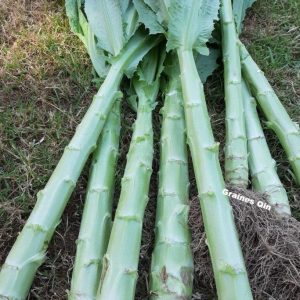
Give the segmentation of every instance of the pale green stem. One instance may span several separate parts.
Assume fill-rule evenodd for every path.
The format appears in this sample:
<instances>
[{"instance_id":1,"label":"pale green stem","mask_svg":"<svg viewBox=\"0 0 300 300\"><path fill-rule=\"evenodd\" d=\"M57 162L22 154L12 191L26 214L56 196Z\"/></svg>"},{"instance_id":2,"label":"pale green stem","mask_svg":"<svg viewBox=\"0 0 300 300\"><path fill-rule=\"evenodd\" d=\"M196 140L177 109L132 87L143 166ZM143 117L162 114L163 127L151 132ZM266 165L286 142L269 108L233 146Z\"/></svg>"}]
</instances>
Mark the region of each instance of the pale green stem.
<instances>
[{"instance_id":1,"label":"pale green stem","mask_svg":"<svg viewBox=\"0 0 300 300\"><path fill-rule=\"evenodd\" d=\"M233 16L231 0L222 0L220 13L221 17L222 37L222 44L224 67L224 79L226 110L226 136L225 159L225 178L227 182L236 185L247 187L248 183L248 165L247 144L243 103L241 85L241 68L237 35Z\"/></svg>"},{"instance_id":2,"label":"pale green stem","mask_svg":"<svg viewBox=\"0 0 300 300\"><path fill-rule=\"evenodd\" d=\"M119 87L124 71L130 71L135 64L137 60L141 59L150 49L158 43L158 39L145 36L141 34L129 42L118 58L114 60L108 74L78 128L70 143L66 148L57 166L44 189L38 193L38 200L30 216L9 254L0 272L0 298L15 300L25 299L28 293L37 269L41 265L45 258L45 253L49 243L77 181L78 178L90 154L96 147L97 141L109 113L117 97L120 96Z\"/></svg>"},{"instance_id":3,"label":"pale green stem","mask_svg":"<svg viewBox=\"0 0 300 300\"><path fill-rule=\"evenodd\" d=\"M188 213L189 209L188 200L188 188L189 184L188 177L188 165L186 144L185 125L183 111L183 103L179 75L175 74L168 78L169 82L165 97L165 104L162 110L163 114L163 120L161 138L161 150L159 180L159 193L157 202L156 225L156 236L155 247L152 255L152 259L150 281L150 299L190 299L192 295L193 271L193 259L190 246L191 238L188 226Z\"/></svg>"},{"instance_id":4,"label":"pale green stem","mask_svg":"<svg viewBox=\"0 0 300 300\"><path fill-rule=\"evenodd\" d=\"M69 296L69 300L91 300L95 299L99 283L102 266L102 260L106 251L112 224L112 206L114 187L115 170L119 145L120 123L120 104L118 100L109 115L93 158L90 177L88 185L87 195L83 213L77 245L75 261L71 284L71 288Z\"/></svg>"},{"instance_id":5,"label":"pale green stem","mask_svg":"<svg viewBox=\"0 0 300 300\"><path fill-rule=\"evenodd\" d=\"M108 246L107 252L104 257L103 266L97 300L129 300L134 299L136 283L138 274L137 270L138 266L144 212L148 201L148 195L150 178L152 171L153 147L152 113L153 101L149 103L148 99L139 97L139 104L137 118L134 127L134 132L127 158L127 162L124 175L122 179L122 187L119 201Z\"/></svg>"},{"instance_id":6,"label":"pale green stem","mask_svg":"<svg viewBox=\"0 0 300 300\"><path fill-rule=\"evenodd\" d=\"M0 277L0 296L10 299L25 299L33 280L35 273L44 260L48 244L58 224L61 216L69 198L74 188L81 171L88 157L95 148L98 137L101 131L114 100L118 94L118 89L123 73L120 65L114 65L110 70L108 75L79 126L77 127L76 132L70 143L65 149L64 153L51 177L44 189L38 193L38 200L29 218L9 254L1 270Z\"/></svg>"},{"instance_id":7,"label":"pale green stem","mask_svg":"<svg viewBox=\"0 0 300 300\"><path fill-rule=\"evenodd\" d=\"M249 158L249 164L252 180L252 184L255 190L266 193L269 197L269 201L278 213L284 215L290 215L291 213L287 194L276 172L276 164L271 155L262 129L256 107L256 101L252 96L246 83L242 82L244 105L246 113L246 125L248 142Z\"/></svg>"},{"instance_id":8,"label":"pale green stem","mask_svg":"<svg viewBox=\"0 0 300 300\"><path fill-rule=\"evenodd\" d=\"M232 209L228 199L223 193L224 187L224 182L218 157L219 144L215 142L206 105L203 87L198 74L195 63L192 50L179 49L178 54L181 72L181 79L183 92L185 116L188 142L191 153L196 180L200 201L201 208L209 250L212 262L217 291L219 300L242 300L252 299L252 295L237 233L233 218Z\"/></svg>"},{"instance_id":9,"label":"pale green stem","mask_svg":"<svg viewBox=\"0 0 300 300\"><path fill-rule=\"evenodd\" d=\"M297 184L300 185L300 134L299 125L292 121L273 89L264 75L252 58L243 44L240 42L240 51L243 75L249 85L251 90L268 121L267 125L274 131L278 138L288 157L288 159L293 170Z\"/></svg>"}]
</instances>

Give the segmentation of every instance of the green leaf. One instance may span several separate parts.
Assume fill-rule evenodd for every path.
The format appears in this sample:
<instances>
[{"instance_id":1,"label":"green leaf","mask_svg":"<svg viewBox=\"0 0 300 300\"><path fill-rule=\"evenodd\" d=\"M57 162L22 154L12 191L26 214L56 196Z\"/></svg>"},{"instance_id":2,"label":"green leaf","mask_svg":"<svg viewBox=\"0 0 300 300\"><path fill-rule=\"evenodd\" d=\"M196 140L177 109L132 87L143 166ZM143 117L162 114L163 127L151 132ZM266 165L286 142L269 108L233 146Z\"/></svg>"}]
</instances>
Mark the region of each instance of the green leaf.
<instances>
[{"instance_id":1,"label":"green leaf","mask_svg":"<svg viewBox=\"0 0 300 300\"><path fill-rule=\"evenodd\" d=\"M170 0L144 0L145 3L156 13L158 22L163 26L166 27L169 17L168 13L168 9L170 5Z\"/></svg>"},{"instance_id":2,"label":"green leaf","mask_svg":"<svg viewBox=\"0 0 300 300\"><path fill-rule=\"evenodd\" d=\"M206 43L212 38L212 33L214 29L215 25L215 23L218 19L218 13L220 5L220 1L218 0L204 0L201 9L199 20L200 23L198 27L199 27L198 32L198 37L196 43L194 47L200 54L203 54L208 55L209 53L207 49Z\"/></svg>"},{"instance_id":3,"label":"green leaf","mask_svg":"<svg viewBox=\"0 0 300 300\"><path fill-rule=\"evenodd\" d=\"M233 11L234 17L236 24L237 30L240 35L242 28L242 26L243 22L246 15L246 10L251 7L256 0L233 0Z\"/></svg>"},{"instance_id":4,"label":"green leaf","mask_svg":"<svg viewBox=\"0 0 300 300\"><path fill-rule=\"evenodd\" d=\"M94 68L96 72L100 78L104 78L107 75L108 71L107 57L105 55L103 50L98 47L95 38L95 36L92 31L90 27L89 26L88 31L86 38L87 40L87 50L91 59Z\"/></svg>"},{"instance_id":5,"label":"green leaf","mask_svg":"<svg viewBox=\"0 0 300 300\"><path fill-rule=\"evenodd\" d=\"M172 51L168 53L164 64L164 73L169 77L175 78L177 76L179 79L180 77L180 69L179 64L178 57L175 51Z\"/></svg>"},{"instance_id":6,"label":"green leaf","mask_svg":"<svg viewBox=\"0 0 300 300\"><path fill-rule=\"evenodd\" d=\"M102 49L106 50L114 56L118 55L122 49L124 44L123 26L122 17L122 13L119 1L117 0L85 0L85 12L87 16L90 25L98 40L98 42Z\"/></svg>"},{"instance_id":7,"label":"green leaf","mask_svg":"<svg viewBox=\"0 0 300 300\"><path fill-rule=\"evenodd\" d=\"M200 78L202 83L205 83L208 77L212 75L212 74L219 66L218 62L217 64L217 59L220 57L221 53L220 49L209 48L209 56L205 56L198 53L195 53L195 61Z\"/></svg>"},{"instance_id":8,"label":"green leaf","mask_svg":"<svg viewBox=\"0 0 300 300\"><path fill-rule=\"evenodd\" d=\"M159 89L160 84L160 77L163 70L163 65L165 58L165 50L163 46L159 46L152 49L145 57L138 68L137 73L133 81L134 87L139 99L143 98L155 100L157 94Z\"/></svg>"},{"instance_id":9,"label":"green leaf","mask_svg":"<svg viewBox=\"0 0 300 300\"><path fill-rule=\"evenodd\" d=\"M129 0L119 0L119 3L122 14L124 15L130 6L131 4L130 5L131 1Z\"/></svg>"},{"instance_id":10,"label":"green leaf","mask_svg":"<svg viewBox=\"0 0 300 300\"><path fill-rule=\"evenodd\" d=\"M82 34L82 30L79 22L78 7L78 1L76 0L66 0L65 5L66 13L69 20L70 27L73 33L78 34Z\"/></svg>"},{"instance_id":11,"label":"green leaf","mask_svg":"<svg viewBox=\"0 0 300 300\"><path fill-rule=\"evenodd\" d=\"M157 13L161 8L161 3L163 3L163 1L157 0L144 0L143 2L150 7L153 11Z\"/></svg>"},{"instance_id":12,"label":"green leaf","mask_svg":"<svg viewBox=\"0 0 300 300\"><path fill-rule=\"evenodd\" d=\"M104 54L103 50L99 49L96 42L95 37L88 22L87 21L85 16L81 10L81 0L66 0L66 10L70 25L71 29L81 40L84 44L88 52L92 62L94 68L98 76L102 78L106 76L108 70L107 63L107 59Z\"/></svg>"},{"instance_id":13,"label":"green leaf","mask_svg":"<svg viewBox=\"0 0 300 300\"><path fill-rule=\"evenodd\" d=\"M122 12L123 16L123 19L125 38L127 42L133 35L137 29L139 25L138 18L138 14L132 2L131 3L127 8L126 11Z\"/></svg>"},{"instance_id":14,"label":"green leaf","mask_svg":"<svg viewBox=\"0 0 300 300\"><path fill-rule=\"evenodd\" d=\"M162 37L152 35L148 35L141 27L131 38L126 45L122 51L128 51L129 48L136 48L136 44L141 44L141 46L137 49L136 49L134 57L131 58L129 63L126 67L124 71L125 75L129 78L131 78L136 70L137 67L140 62L146 54L162 40ZM116 60L123 55L121 54L115 58ZM142 44L141 40L143 40Z\"/></svg>"},{"instance_id":15,"label":"green leaf","mask_svg":"<svg viewBox=\"0 0 300 300\"><path fill-rule=\"evenodd\" d=\"M218 18L219 0L188 0L184 1L178 0L170 0L169 15L169 20L168 41L167 48L168 50L180 48L190 49L188 50L194 49L202 54L208 55L208 50L206 46L207 41L211 38L211 34L214 28L214 23Z\"/></svg>"},{"instance_id":16,"label":"green leaf","mask_svg":"<svg viewBox=\"0 0 300 300\"><path fill-rule=\"evenodd\" d=\"M153 83L160 75L162 70L162 66L164 59L165 55L163 50L161 55L161 53L159 53L161 49L160 47L155 47L148 53L141 63L141 64L138 69L137 73L140 81L144 81L149 85Z\"/></svg>"},{"instance_id":17,"label":"green leaf","mask_svg":"<svg viewBox=\"0 0 300 300\"><path fill-rule=\"evenodd\" d=\"M142 0L133 0L134 4L139 16L139 21L143 23L148 30L149 28L150 34L164 33L165 31L161 24L159 22L157 18L156 12L152 10L153 9Z\"/></svg>"},{"instance_id":18,"label":"green leaf","mask_svg":"<svg viewBox=\"0 0 300 300\"><path fill-rule=\"evenodd\" d=\"M123 85L122 88L122 89L124 92L124 100L125 98L130 108L135 112L137 112L138 105L137 96L133 86L133 81L131 80L126 80Z\"/></svg>"},{"instance_id":19,"label":"green leaf","mask_svg":"<svg viewBox=\"0 0 300 300\"><path fill-rule=\"evenodd\" d=\"M83 12L79 8L78 13L79 22L82 32L82 34L78 34L79 37L84 44L91 59L94 68L96 72L100 78L104 78L107 74L108 70L107 62L107 58L105 55L103 50L97 46L97 42L94 34L91 28L89 23L87 21L85 16Z\"/></svg>"},{"instance_id":20,"label":"green leaf","mask_svg":"<svg viewBox=\"0 0 300 300\"><path fill-rule=\"evenodd\" d=\"M131 109L135 112L137 112L138 108L137 95L132 95L128 97L127 100L128 103Z\"/></svg>"}]
</instances>

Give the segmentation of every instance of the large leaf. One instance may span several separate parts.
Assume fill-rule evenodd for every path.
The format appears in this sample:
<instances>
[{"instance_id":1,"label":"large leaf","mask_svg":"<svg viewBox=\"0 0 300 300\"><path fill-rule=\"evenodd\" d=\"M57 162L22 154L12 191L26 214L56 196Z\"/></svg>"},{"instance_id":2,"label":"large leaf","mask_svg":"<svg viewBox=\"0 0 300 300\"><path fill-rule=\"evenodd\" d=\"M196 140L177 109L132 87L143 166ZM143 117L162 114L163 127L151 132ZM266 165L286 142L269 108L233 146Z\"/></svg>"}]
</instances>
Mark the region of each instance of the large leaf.
<instances>
[{"instance_id":1,"label":"large leaf","mask_svg":"<svg viewBox=\"0 0 300 300\"><path fill-rule=\"evenodd\" d=\"M202 83L206 82L208 77L212 75L212 73L220 66L217 62L218 58L220 57L221 53L220 49L209 48L209 55L207 56L202 55L198 53L195 53L195 60L198 72Z\"/></svg>"},{"instance_id":2,"label":"large leaf","mask_svg":"<svg viewBox=\"0 0 300 300\"><path fill-rule=\"evenodd\" d=\"M71 29L81 40L84 44L88 52L92 62L94 68L98 76L102 78L106 76L108 70L107 63L106 64L107 59L103 51L97 47L97 43L95 39L95 36L88 22L87 21L85 16L81 10L81 0L66 0L66 10L70 25Z\"/></svg>"},{"instance_id":3,"label":"large leaf","mask_svg":"<svg viewBox=\"0 0 300 300\"><path fill-rule=\"evenodd\" d=\"M160 23L157 17L157 13L153 8L158 10L159 8L160 7L153 6L154 1L152 1L152 6L148 5L146 1L140 0L133 0L134 4L139 16L139 21L143 23L148 30L149 28L149 30L151 34L164 33L165 31L161 24Z\"/></svg>"},{"instance_id":4,"label":"large leaf","mask_svg":"<svg viewBox=\"0 0 300 300\"><path fill-rule=\"evenodd\" d=\"M122 18L122 13L119 1L117 0L85 0L85 11L90 25L98 40L100 47L115 56L119 54L123 47L124 43L123 25Z\"/></svg>"},{"instance_id":5,"label":"large leaf","mask_svg":"<svg viewBox=\"0 0 300 300\"><path fill-rule=\"evenodd\" d=\"M92 31L89 25L88 27L88 31L86 35L86 40L87 50L91 59L94 68L99 77L103 78L107 75L108 69L107 58L104 53L104 51L98 47L97 48L97 43L95 39L95 36Z\"/></svg>"},{"instance_id":6,"label":"large leaf","mask_svg":"<svg viewBox=\"0 0 300 300\"><path fill-rule=\"evenodd\" d=\"M170 6L170 0L144 0L145 3L156 13L158 22L164 26L166 26L168 22L169 17L168 10Z\"/></svg>"},{"instance_id":7,"label":"large leaf","mask_svg":"<svg viewBox=\"0 0 300 300\"><path fill-rule=\"evenodd\" d=\"M138 68L137 73L133 81L134 88L138 96L139 100L143 99L143 98L147 101L153 101L153 106L157 105L154 102L156 97L159 90L160 82L160 77L163 70L163 65L165 58L165 46L161 47L159 46L152 49L145 57Z\"/></svg>"},{"instance_id":8,"label":"large leaf","mask_svg":"<svg viewBox=\"0 0 300 300\"><path fill-rule=\"evenodd\" d=\"M234 18L235 20L238 33L240 34L242 29L242 25L246 14L246 10L251 7L256 0L233 0L233 10Z\"/></svg>"},{"instance_id":9,"label":"large leaf","mask_svg":"<svg viewBox=\"0 0 300 300\"><path fill-rule=\"evenodd\" d=\"M141 63L138 69L137 74L139 78L140 81L144 81L146 84L150 85L156 81L157 81L161 74L163 70L163 65L165 58L165 46L160 45L154 48L147 54Z\"/></svg>"},{"instance_id":10,"label":"large leaf","mask_svg":"<svg viewBox=\"0 0 300 300\"><path fill-rule=\"evenodd\" d=\"M125 13L128 9L131 4L130 5L131 1L129 0L119 0L119 2L122 14L124 15Z\"/></svg>"},{"instance_id":11,"label":"large leaf","mask_svg":"<svg viewBox=\"0 0 300 300\"><path fill-rule=\"evenodd\" d=\"M133 35L137 29L139 25L138 18L138 14L133 4L133 2L130 2L125 11L122 11L123 19L123 25L125 37L126 41L128 41Z\"/></svg>"},{"instance_id":12,"label":"large leaf","mask_svg":"<svg viewBox=\"0 0 300 300\"><path fill-rule=\"evenodd\" d=\"M83 34L82 31L79 21L79 17L78 12L79 9L78 0L66 0L65 4L66 12L72 32L78 35L82 35Z\"/></svg>"},{"instance_id":13,"label":"large leaf","mask_svg":"<svg viewBox=\"0 0 300 300\"><path fill-rule=\"evenodd\" d=\"M214 28L214 23L218 18L219 0L144 0L134 0L135 5L139 15L140 21L144 23L151 33L159 33L164 31L163 28L164 28L168 36L167 50L178 49L176 48L182 47L189 49L194 49L200 53L208 55L208 50L206 46L207 41L211 38L211 34Z\"/></svg>"},{"instance_id":14,"label":"large leaf","mask_svg":"<svg viewBox=\"0 0 300 300\"><path fill-rule=\"evenodd\" d=\"M184 1L178 0L170 0L169 13L168 38L167 50L176 49L182 47L186 49L194 49L203 54L208 55L208 50L206 46L207 41L211 38L211 34L214 28L214 23L218 18L219 0L188 0Z\"/></svg>"},{"instance_id":15,"label":"large leaf","mask_svg":"<svg viewBox=\"0 0 300 300\"><path fill-rule=\"evenodd\" d=\"M133 50L129 50L131 47L131 49L135 49L133 57L131 57L130 61L126 67L124 71L124 72L128 78L131 78L136 70L138 65L142 60L147 53L154 47L162 41L162 37L153 35L149 35L144 29L140 28L139 28L127 43L120 54L116 57L111 59L111 63L113 63L116 59L117 61L121 55L122 57L122 52L133 52ZM139 47L135 46L139 44Z\"/></svg>"}]
</instances>

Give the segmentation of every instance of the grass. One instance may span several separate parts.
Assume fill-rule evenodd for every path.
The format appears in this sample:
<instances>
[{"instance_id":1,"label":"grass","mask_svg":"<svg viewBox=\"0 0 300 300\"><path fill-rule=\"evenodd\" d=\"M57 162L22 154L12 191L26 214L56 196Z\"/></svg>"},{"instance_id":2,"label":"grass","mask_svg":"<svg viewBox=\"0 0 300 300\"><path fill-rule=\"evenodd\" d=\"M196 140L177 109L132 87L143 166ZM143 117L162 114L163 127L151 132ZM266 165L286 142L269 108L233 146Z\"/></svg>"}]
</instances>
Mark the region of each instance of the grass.
<instances>
[{"instance_id":1,"label":"grass","mask_svg":"<svg viewBox=\"0 0 300 300\"><path fill-rule=\"evenodd\" d=\"M95 89L91 84L92 75L88 58L80 44L68 30L68 24L63 11L63 7L54 2L42 1L33 1L28 8L25 1L17 4L16 12L9 12L11 1L5 0L1 5L1 10L7 13L1 36L0 76L1 88L1 112L2 116L1 129L2 142L1 173L4 179L1 183L1 200L6 199L27 205L32 204L37 189L42 187L49 176L70 137L74 128L88 104ZM16 25L16 29L11 31L10 22L11 18Z\"/></svg>"},{"instance_id":2,"label":"grass","mask_svg":"<svg viewBox=\"0 0 300 300\"><path fill-rule=\"evenodd\" d=\"M42 0L22 1L2 0L0 4L0 220L0 263L3 262L10 247L28 216L35 202L35 195L46 183L71 136L87 108L96 89L92 82L91 64L85 50L78 39L71 34L64 12L63 2ZM293 119L300 124L300 4L298 0L286 0L276 1L258 0L250 11L245 24L243 38L250 52L263 70ZM50 257L40 270L30 295L30 299L65 299L69 284L84 197L87 178L87 167L78 184L51 245L48 255ZM222 87L222 72L217 72L209 81L206 86L209 107L216 139L224 145L224 105ZM266 127L265 131L271 151L278 164L278 172L288 191L291 200L295 206L294 215L300 219L300 194L300 190L294 185L286 157L275 136ZM134 115L124 103L123 123L119 169L117 173L117 187L123 173L131 132ZM160 122L157 107L155 120L156 146L153 181L151 199L155 202L156 192L156 173L158 166L158 146ZM194 178L191 178L191 197L196 194ZM119 187L116 192L116 199L119 192Z\"/></svg>"},{"instance_id":3,"label":"grass","mask_svg":"<svg viewBox=\"0 0 300 300\"><path fill-rule=\"evenodd\" d=\"M35 194L45 185L73 132L88 106L96 89L91 83L92 77L90 61L80 42L70 32L62 2L42 0L30 1L17 1L5 0L0 3L0 103L1 119L0 123L0 218L1 264L4 259L18 232L22 227L36 201ZM86 181L86 176L83 176L78 185L73 200L66 210L64 217L48 253L51 258L40 270L30 296L33 299L39 298L48 299L64 299L69 285L69 276L75 250L75 241L77 237Z\"/></svg>"}]
</instances>

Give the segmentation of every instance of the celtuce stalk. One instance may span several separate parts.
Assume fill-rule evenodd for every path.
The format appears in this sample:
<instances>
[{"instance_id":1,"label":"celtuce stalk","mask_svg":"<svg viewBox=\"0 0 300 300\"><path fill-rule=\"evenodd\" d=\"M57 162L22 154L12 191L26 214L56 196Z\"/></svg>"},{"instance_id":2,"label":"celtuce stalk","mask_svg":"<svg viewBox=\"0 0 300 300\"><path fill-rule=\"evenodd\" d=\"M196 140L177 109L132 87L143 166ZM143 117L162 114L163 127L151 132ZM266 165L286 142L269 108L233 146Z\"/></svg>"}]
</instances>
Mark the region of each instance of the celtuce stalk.
<instances>
[{"instance_id":1,"label":"celtuce stalk","mask_svg":"<svg viewBox=\"0 0 300 300\"><path fill-rule=\"evenodd\" d=\"M231 0L221 0L221 8L220 13L221 17L222 37L222 44L224 67L224 79L226 110L226 136L225 159L225 178L227 182L236 185L247 187L248 183L248 163L247 144L242 94L241 83L241 69L237 33L233 16Z\"/></svg>"},{"instance_id":2,"label":"celtuce stalk","mask_svg":"<svg viewBox=\"0 0 300 300\"><path fill-rule=\"evenodd\" d=\"M120 97L119 86L124 73L129 68L131 69L159 40L155 37L147 37L141 32L137 32L131 39L125 47L122 52L114 61L101 87L77 129L72 139L66 148L57 166L44 189L38 193L38 200L30 216L9 254L0 272L0 297L11 299L25 299L33 280L35 273L44 260L46 250L64 209L87 159L96 147L97 141L109 113L116 99Z\"/></svg>"},{"instance_id":3,"label":"celtuce stalk","mask_svg":"<svg viewBox=\"0 0 300 300\"><path fill-rule=\"evenodd\" d=\"M120 123L120 104L118 100L109 115L93 158L90 177L88 185L87 195L83 213L77 245L75 261L71 284L71 288L69 296L69 300L90 300L95 299L99 283L102 266L102 260L106 251L112 224L112 206L115 168L117 159L119 145Z\"/></svg>"},{"instance_id":4,"label":"celtuce stalk","mask_svg":"<svg viewBox=\"0 0 300 300\"><path fill-rule=\"evenodd\" d=\"M190 299L192 295L193 269L193 259L190 244L191 240L190 233L188 226L188 213L189 209L188 200L188 166L186 142L185 127L182 98L179 74L176 68L170 68L168 80L169 82L165 92L165 104L162 110L163 116L163 120L161 138L161 150L159 180L159 193L157 202L156 225L156 238L154 250L152 256L150 283L150 299Z\"/></svg>"},{"instance_id":5,"label":"celtuce stalk","mask_svg":"<svg viewBox=\"0 0 300 300\"><path fill-rule=\"evenodd\" d=\"M255 190L266 193L269 197L269 201L274 207L277 212L282 215L290 215L291 213L286 191L283 186L276 172L276 164L271 155L262 129L256 108L256 101L252 96L247 84L243 80L242 86L244 105L246 113L246 125L248 142L249 158L249 164L252 180L252 184Z\"/></svg>"},{"instance_id":6,"label":"celtuce stalk","mask_svg":"<svg viewBox=\"0 0 300 300\"><path fill-rule=\"evenodd\" d=\"M286 153L289 161L294 173L295 179L298 185L300 185L300 134L299 125L292 121L273 89L264 75L252 58L243 44L240 41L240 51L243 75L249 85L251 90L268 121L267 125L274 131Z\"/></svg>"},{"instance_id":7,"label":"celtuce stalk","mask_svg":"<svg viewBox=\"0 0 300 300\"><path fill-rule=\"evenodd\" d=\"M134 0L144 6L136 5L141 21L154 32L164 33L167 38L167 49L177 51L179 60L181 81L184 103L184 108L188 142L191 153L205 229L217 288L218 298L229 300L252 299L252 295L238 237L233 218L232 210L228 198L223 194L224 182L218 157L219 144L215 142L206 105L203 86L196 67L193 51L197 51L201 54L209 54L206 44L210 38L218 15L219 0L211 0L196 1L192 0L183 1L178 0L150 1Z\"/></svg>"},{"instance_id":8,"label":"celtuce stalk","mask_svg":"<svg viewBox=\"0 0 300 300\"><path fill-rule=\"evenodd\" d=\"M210 125L208 113L205 101L203 86L199 78L195 64L192 51L179 49L178 54L180 63L186 122L188 142L192 157L197 186L199 194L201 208L209 250L212 262L217 289L219 299L252 299L251 293L246 270L233 218L231 206L227 197L222 193L225 187L218 157L219 144L214 141L212 130Z\"/></svg>"},{"instance_id":9,"label":"celtuce stalk","mask_svg":"<svg viewBox=\"0 0 300 300\"><path fill-rule=\"evenodd\" d=\"M127 157L127 162L124 175L122 181L121 193L109 241L107 252L104 257L103 266L97 300L127 300L134 299L136 283L138 274L137 270L138 266L144 212L148 201L148 195L150 179L152 173L153 145L152 111L155 106L155 102L159 86L159 81L157 77L154 81L146 81L145 78L151 73L150 69L154 71L153 77L157 69L157 52L153 52L156 53L153 57L149 55L149 60L146 60L145 74L138 79L134 79L134 86L138 96L138 102L137 118L134 125L134 131ZM143 72L143 67L141 67L139 72Z\"/></svg>"}]
</instances>

